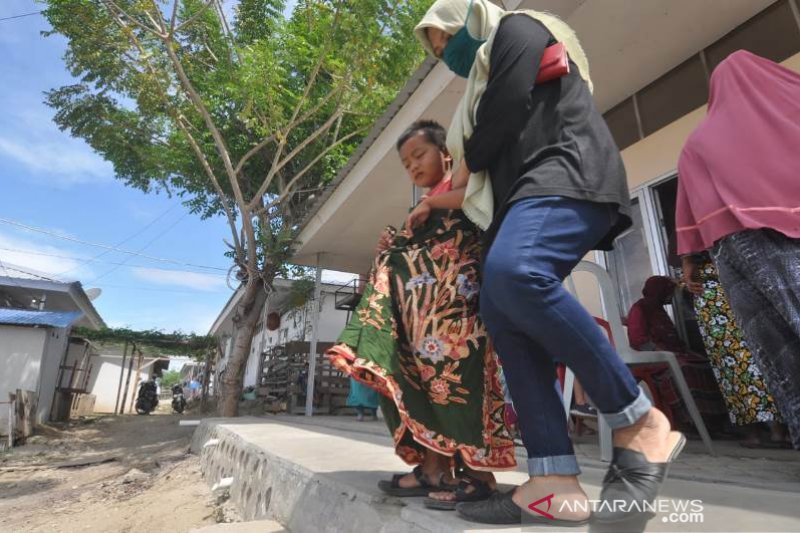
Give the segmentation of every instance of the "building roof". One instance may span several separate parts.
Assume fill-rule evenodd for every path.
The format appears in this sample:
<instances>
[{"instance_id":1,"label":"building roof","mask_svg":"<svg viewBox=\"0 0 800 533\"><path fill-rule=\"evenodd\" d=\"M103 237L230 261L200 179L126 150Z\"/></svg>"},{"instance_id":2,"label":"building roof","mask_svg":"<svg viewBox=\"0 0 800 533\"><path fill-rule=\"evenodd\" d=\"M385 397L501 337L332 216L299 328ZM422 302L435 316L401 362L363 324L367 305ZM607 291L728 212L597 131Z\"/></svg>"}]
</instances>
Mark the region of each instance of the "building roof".
<instances>
[{"instance_id":1,"label":"building roof","mask_svg":"<svg viewBox=\"0 0 800 533\"><path fill-rule=\"evenodd\" d=\"M34 326L46 326L62 328L66 328L70 326L81 317L82 313L78 311L65 312L61 311L42 311L0 308L0 324L5 325Z\"/></svg>"},{"instance_id":2,"label":"building roof","mask_svg":"<svg viewBox=\"0 0 800 533\"><path fill-rule=\"evenodd\" d=\"M374 125L372 131L353 154L332 183L309 210L303 222L292 263L343 271L357 271L370 263L379 233L385 225L402 223L412 203L411 185L396 154L395 140L410 123L420 118L436 119L443 124L449 124L464 89L464 81L429 59L410 78L393 103ZM534 9L551 12L561 17L576 31L588 56L595 89L594 97L598 110L605 112L679 65L770 5L775 0L705 0L701 2L676 2L672 0L652 0L645 2L612 2L597 0L504 0L507 9Z\"/></svg>"},{"instance_id":3,"label":"building roof","mask_svg":"<svg viewBox=\"0 0 800 533\"><path fill-rule=\"evenodd\" d=\"M215 320L210 329L208 334L217 337L227 334L232 334L233 326L232 320L236 306L244 293L244 285L241 285L234 293ZM269 311L274 311L283 314L290 306L292 280L278 278L273 281L274 290L269 297ZM333 294L347 284L323 282L321 285L321 293ZM264 305L263 297L256 303L260 307Z\"/></svg>"},{"instance_id":4,"label":"building roof","mask_svg":"<svg viewBox=\"0 0 800 533\"><path fill-rule=\"evenodd\" d=\"M46 311L68 312L79 311L79 316L76 325L97 329L105 327L105 323L89 299L80 282L64 282L52 280L22 278L18 277L0 276L0 292L10 296L12 300L28 304L32 297L39 298L46 295ZM23 307L13 305L10 307Z\"/></svg>"}]
</instances>

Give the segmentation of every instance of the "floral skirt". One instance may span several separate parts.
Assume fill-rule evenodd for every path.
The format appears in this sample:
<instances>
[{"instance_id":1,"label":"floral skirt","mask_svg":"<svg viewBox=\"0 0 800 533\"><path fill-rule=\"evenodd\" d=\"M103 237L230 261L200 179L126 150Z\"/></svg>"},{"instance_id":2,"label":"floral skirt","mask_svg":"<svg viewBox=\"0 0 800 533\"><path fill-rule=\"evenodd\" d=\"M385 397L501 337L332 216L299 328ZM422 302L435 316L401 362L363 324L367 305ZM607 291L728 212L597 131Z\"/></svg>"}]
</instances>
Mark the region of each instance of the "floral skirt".
<instances>
[{"instance_id":1,"label":"floral skirt","mask_svg":"<svg viewBox=\"0 0 800 533\"><path fill-rule=\"evenodd\" d=\"M395 443L396 454L408 464L419 464L428 449L446 456L459 455L466 465L476 470L504 470L516 467L513 441L504 421L504 398L495 354L478 314L480 231L459 211L434 210L426 224L411 236L403 233L395 239L395 246L376 257L360 303L337 343L326 354L335 366L381 393L381 407Z\"/></svg>"},{"instance_id":2,"label":"floral skirt","mask_svg":"<svg viewBox=\"0 0 800 533\"><path fill-rule=\"evenodd\" d=\"M734 424L743 425L759 422L779 421L779 417L774 401L768 391L761 372L753 357L740 329L736 323L726 297L720 285L716 268L710 260L698 266L704 291L693 300L700 330L708 357L722 393L730 419Z\"/></svg>"}]
</instances>

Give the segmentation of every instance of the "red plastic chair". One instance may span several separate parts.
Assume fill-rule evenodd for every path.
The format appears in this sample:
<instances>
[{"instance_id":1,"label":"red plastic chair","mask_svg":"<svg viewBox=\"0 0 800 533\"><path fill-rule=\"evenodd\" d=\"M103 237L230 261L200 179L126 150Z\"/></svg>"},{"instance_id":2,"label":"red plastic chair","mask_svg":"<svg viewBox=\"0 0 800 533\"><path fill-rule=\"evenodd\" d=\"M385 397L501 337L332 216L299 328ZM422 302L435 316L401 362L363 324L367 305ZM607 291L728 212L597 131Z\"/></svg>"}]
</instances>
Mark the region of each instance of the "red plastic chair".
<instances>
[{"instance_id":1,"label":"red plastic chair","mask_svg":"<svg viewBox=\"0 0 800 533\"><path fill-rule=\"evenodd\" d=\"M641 366L635 365L629 368L637 382L644 382L649 389L656 407L662 411L669 420L671 425L674 426L674 418L673 413L669 405L664 402L660 395L654 375L668 369L667 365L661 364L652 364L648 363ZM612 347L616 348L610 325L605 319L597 317L593 317L598 325L605 330Z\"/></svg>"}]
</instances>

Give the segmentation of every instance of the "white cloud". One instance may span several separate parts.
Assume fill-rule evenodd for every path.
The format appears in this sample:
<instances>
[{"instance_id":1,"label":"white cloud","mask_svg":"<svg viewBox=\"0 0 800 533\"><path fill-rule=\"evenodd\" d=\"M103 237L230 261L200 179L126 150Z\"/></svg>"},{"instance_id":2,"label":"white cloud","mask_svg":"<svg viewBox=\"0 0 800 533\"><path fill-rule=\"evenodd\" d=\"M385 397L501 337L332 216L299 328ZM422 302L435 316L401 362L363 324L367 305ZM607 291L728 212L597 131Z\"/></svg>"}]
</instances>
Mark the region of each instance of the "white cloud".
<instances>
[{"instance_id":1,"label":"white cloud","mask_svg":"<svg viewBox=\"0 0 800 533\"><path fill-rule=\"evenodd\" d=\"M0 136L0 152L8 157L25 166L30 171L35 174L48 176L41 180L59 186L67 186L88 183L93 183L109 181L114 172L111 165L92 152L83 142L65 137L61 139L27 139L19 141Z\"/></svg>"},{"instance_id":2,"label":"white cloud","mask_svg":"<svg viewBox=\"0 0 800 533\"><path fill-rule=\"evenodd\" d=\"M84 261L78 258L68 249L47 245L34 244L30 239L21 239L0 233L0 258L3 262L18 266L50 276L58 277L62 272L70 271L59 278L65 280L85 279L93 275L92 271L84 265Z\"/></svg>"},{"instance_id":3,"label":"white cloud","mask_svg":"<svg viewBox=\"0 0 800 533\"><path fill-rule=\"evenodd\" d=\"M4 156L24 166L38 181L61 187L90 183L110 182L114 176L112 165L97 154L82 140L71 137L69 133L60 131L52 119L53 112L42 103L27 96L17 99L18 108L9 110L7 115L0 120L0 159Z\"/></svg>"},{"instance_id":4,"label":"white cloud","mask_svg":"<svg viewBox=\"0 0 800 533\"><path fill-rule=\"evenodd\" d=\"M202 291L216 291L227 288L224 277L220 276L187 271L175 270L168 270L138 267L132 270L134 276L140 279L154 283L164 285L180 286Z\"/></svg>"}]
</instances>

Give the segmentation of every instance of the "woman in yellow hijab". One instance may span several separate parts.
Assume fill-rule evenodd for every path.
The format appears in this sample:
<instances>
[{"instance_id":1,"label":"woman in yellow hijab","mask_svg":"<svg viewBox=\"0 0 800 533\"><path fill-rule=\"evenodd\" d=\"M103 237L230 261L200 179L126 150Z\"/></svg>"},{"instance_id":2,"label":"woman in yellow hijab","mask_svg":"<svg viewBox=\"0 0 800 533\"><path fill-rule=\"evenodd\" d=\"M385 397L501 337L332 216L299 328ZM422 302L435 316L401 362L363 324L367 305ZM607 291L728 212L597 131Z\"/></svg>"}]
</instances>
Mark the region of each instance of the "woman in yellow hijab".
<instances>
[{"instance_id":1,"label":"woman in yellow hijab","mask_svg":"<svg viewBox=\"0 0 800 533\"><path fill-rule=\"evenodd\" d=\"M518 417L518 424L528 455L529 481L513 491L480 502L460 503L455 507L463 518L483 523L541 523L569 526L584 524L589 518L589 502L576 477L580 471L569 436L555 371L557 362L570 366L603 417L614 430L614 458L600 495L605 504L593 513L596 520L612 522L634 518L626 511L654 501L670 462L680 452L686 439L672 430L664 414L655 409L587 311L562 286L562 281L591 249L610 249L615 238L631 224L629 199L623 163L613 139L592 99L588 63L574 32L557 17L535 11L507 12L487 0L436 0L414 31L427 52L444 61L451 70L468 81L448 134L448 150L460 164L453 179L454 188L467 184L463 212L487 232L480 311L500 358ZM561 69L559 76L538 80L541 62L560 46L568 53L568 69Z\"/></svg>"}]
</instances>

